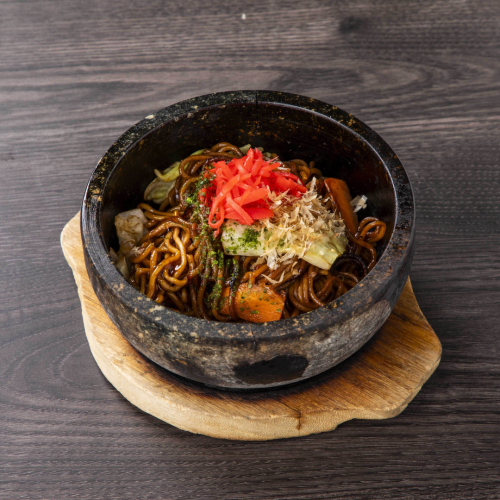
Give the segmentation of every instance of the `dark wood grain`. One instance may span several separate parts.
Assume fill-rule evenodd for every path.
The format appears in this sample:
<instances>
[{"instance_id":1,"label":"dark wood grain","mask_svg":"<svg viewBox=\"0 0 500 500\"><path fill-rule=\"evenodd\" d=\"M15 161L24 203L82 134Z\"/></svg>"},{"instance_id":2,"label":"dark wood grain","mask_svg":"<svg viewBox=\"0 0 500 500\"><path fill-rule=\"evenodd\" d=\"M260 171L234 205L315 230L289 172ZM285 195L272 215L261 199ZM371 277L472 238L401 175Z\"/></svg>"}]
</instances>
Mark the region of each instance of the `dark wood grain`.
<instances>
[{"instance_id":1,"label":"dark wood grain","mask_svg":"<svg viewBox=\"0 0 500 500\"><path fill-rule=\"evenodd\" d=\"M341 1L204 2L192 0L160 2L38 1L0 1L0 345L0 498L4 499L314 499L500 499L500 252L500 133L500 3L496 1ZM150 112L187 97L234 88L263 88L303 93L346 109L380 132L406 165L415 190L418 214L417 246L411 277L420 306L444 345L440 368L401 416L387 421L351 421L331 433L268 443L227 442L189 434L164 424L132 407L103 379L87 347L74 280L62 256L58 237L65 223L77 212L85 185L95 163L118 135Z\"/></svg>"}]
</instances>

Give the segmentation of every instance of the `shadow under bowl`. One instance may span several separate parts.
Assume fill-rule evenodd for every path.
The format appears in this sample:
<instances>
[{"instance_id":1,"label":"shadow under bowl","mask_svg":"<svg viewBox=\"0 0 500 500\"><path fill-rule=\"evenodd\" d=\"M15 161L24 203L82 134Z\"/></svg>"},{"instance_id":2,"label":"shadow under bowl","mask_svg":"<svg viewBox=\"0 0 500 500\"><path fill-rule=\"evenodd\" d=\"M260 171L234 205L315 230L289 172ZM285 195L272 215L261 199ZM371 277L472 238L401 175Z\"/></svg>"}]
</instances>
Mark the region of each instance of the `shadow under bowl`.
<instances>
[{"instance_id":1,"label":"shadow under bowl","mask_svg":"<svg viewBox=\"0 0 500 500\"><path fill-rule=\"evenodd\" d=\"M128 341L144 355L168 370L192 380L223 388L248 389L271 387L292 383L314 376L336 365L354 353L373 336L386 320L397 302L408 276L413 253L415 207L411 185L401 162L379 135L353 116L329 104L299 95L267 91L237 91L219 93L193 98L165 108L147 117L122 135L105 154L92 174L85 193L81 213L81 224L86 266L95 292L106 312ZM154 177L154 169L162 169L198 149L224 141L241 146L250 143L276 153L283 159L300 158L308 161L314 160L325 176L346 180L353 196L364 193L370 201L362 216L375 215L387 224L387 232L378 246L379 260L373 269L358 285L335 301L312 312L288 319L267 323L223 323L188 317L153 302L128 284L112 263L108 253L110 247L118 248L113 219L120 212L134 208L141 202L144 190Z\"/></svg>"}]
</instances>

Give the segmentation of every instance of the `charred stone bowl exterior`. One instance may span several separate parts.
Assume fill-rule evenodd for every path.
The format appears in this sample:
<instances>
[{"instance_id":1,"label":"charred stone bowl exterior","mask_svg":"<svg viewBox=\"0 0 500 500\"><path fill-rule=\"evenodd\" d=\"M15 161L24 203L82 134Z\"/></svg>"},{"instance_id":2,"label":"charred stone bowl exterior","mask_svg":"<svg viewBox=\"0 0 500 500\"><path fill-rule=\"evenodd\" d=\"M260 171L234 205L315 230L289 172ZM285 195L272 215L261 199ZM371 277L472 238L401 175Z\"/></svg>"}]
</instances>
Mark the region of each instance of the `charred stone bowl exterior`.
<instances>
[{"instance_id":1,"label":"charred stone bowl exterior","mask_svg":"<svg viewBox=\"0 0 500 500\"><path fill-rule=\"evenodd\" d=\"M353 116L329 104L301 96L279 92L257 91L239 91L213 94L190 99L168 107L148 116L122 135L105 154L92 174L85 193L81 213L81 227L87 271L97 296L110 318L133 346L160 366L183 377L214 386L236 389L251 389L278 386L306 379L333 367L354 353L373 336L389 316L401 293L409 273L413 252L415 207L411 185L401 162L379 135ZM372 271L351 291L323 308L294 318L263 324L227 324L187 317L159 305L147 298L126 282L109 258L109 246L117 247L114 222L115 214L137 207L146 186L154 177L153 169L161 169L203 147L208 147L220 141L227 141L239 145L262 146L286 159L299 158L314 160L325 175L340 177L346 181L354 195L366 194L370 202L365 214L375 214L387 223L388 231L379 248L380 259Z\"/></svg>"}]
</instances>

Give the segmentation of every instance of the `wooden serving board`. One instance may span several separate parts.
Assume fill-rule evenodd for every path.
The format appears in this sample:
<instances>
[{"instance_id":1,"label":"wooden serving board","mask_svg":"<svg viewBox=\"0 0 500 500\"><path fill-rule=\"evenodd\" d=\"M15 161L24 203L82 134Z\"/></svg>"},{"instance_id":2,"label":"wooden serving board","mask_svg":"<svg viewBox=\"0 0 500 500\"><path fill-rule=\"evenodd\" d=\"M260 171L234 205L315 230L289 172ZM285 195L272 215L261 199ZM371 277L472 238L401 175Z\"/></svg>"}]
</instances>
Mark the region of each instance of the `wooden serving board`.
<instances>
[{"instance_id":1,"label":"wooden serving board","mask_svg":"<svg viewBox=\"0 0 500 500\"><path fill-rule=\"evenodd\" d=\"M179 377L163 369L146 358L130 345L113 324L101 306L91 286L85 267L80 230L79 213L65 227L61 235L61 243L65 257L73 271L78 288L86 334L94 358L106 378L129 401L144 411L181 429L218 438L242 440L267 440L301 436L333 430L341 423L351 419L384 419L394 417L403 411L437 367L441 357L441 344L419 308L409 279L393 312L379 332L359 351L341 364L325 373L289 387L249 392L231 392L208 387Z\"/></svg>"}]
</instances>

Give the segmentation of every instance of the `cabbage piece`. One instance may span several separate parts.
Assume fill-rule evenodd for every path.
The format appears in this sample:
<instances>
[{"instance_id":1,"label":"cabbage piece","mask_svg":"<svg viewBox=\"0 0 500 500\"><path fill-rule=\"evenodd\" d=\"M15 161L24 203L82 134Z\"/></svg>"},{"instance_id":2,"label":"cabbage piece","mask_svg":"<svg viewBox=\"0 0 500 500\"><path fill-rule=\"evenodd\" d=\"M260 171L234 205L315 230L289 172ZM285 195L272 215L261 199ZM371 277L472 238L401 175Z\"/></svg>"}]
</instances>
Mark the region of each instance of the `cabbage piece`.
<instances>
[{"instance_id":1,"label":"cabbage piece","mask_svg":"<svg viewBox=\"0 0 500 500\"><path fill-rule=\"evenodd\" d=\"M115 224L120 246L118 254L111 248L109 254L111 259L121 274L128 280L130 276L130 265L131 267L130 257L134 255L136 250L136 245L146 232L144 224L148 221L142 210L138 209L128 211L118 214L115 218Z\"/></svg>"},{"instance_id":2,"label":"cabbage piece","mask_svg":"<svg viewBox=\"0 0 500 500\"><path fill-rule=\"evenodd\" d=\"M147 219L141 209L134 209L118 214L115 218L115 225L120 245L119 256L122 254L128 256L132 253L136 245L146 232L144 225L147 221Z\"/></svg>"},{"instance_id":3,"label":"cabbage piece","mask_svg":"<svg viewBox=\"0 0 500 500\"><path fill-rule=\"evenodd\" d=\"M173 164L169 167L163 171L163 173L156 169L154 171L158 179L162 181L167 183L175 181L179 175L179 167L181 162L179 161Z\"/></svg>"},{"instance_id":4,"label":"cabbage piece","mask_svg":"<svg viewBox=\"0 0 500 500\"><path fill-rule=\"evenodd\" d=\"M273 246L273 252L266 252L265 245L270 238L270 230L262 231L258 223L251 225L243 225L235 221L229 220L223 225L221 240L224 251L227 255L235 255L261 257L265 254L268 259L272 255L282 257L284 262L302 256L303 260L324 270L329 270L336 259L345 252L348 242L344 234L335 232L330 230L323 233L313 242L308 250L304 254L305 248L297 241L286 247L277 240Z\"/></svg>"},{"instance_id":5,"label":"cabbage piece","mask_svg":"<svg viewBox=\"0 0 500 500\"><path fill-rule=\"evenodd\" d=\"M144 199L152 201L160 205L166 199L170 192L175 186L175 181L167 182L162 181L160 178L156 178L149 184L144 193Z\"/></svg>"},{"instance_id":6,"label":"cabbage piece","mask_svg":"<svg viewBox=\"0 0 500 500\"><path fill-rule=\"evenodd\" d=\"M343 234L335 233L330 231L322 235L321 239L317 240L309 249L302 258L307 262L320 268L320 269L329 270L336 259L345 252L348 242L347 238Z\"/></svg>"},{"instance_id":7,"label":"cabbage piece","mask_svg":"<svg viewBox=\"0 0 500 500\"><path fill-rule=\"evenodd\" d=\"M130 273L127 261L125 255L121 255L118 259L115 264L116 267L128 282L129 276L130 278Z\"/></svg>"},{"instance_id":8,"label":"cabbage piece","mask_svg":"<svg viewBox=\"0 0 500 500\"><path fill-rule=\"evenodd\" d=\"M223 226L221 240L224 251L227 255L254 256L258 257L263 255L264 251L264 242L261 233L260 227L255 225L243 225L233 220L228 220Z\"/></svg>"},{"instance_id":9,"label":"cabbage piece","mask_svg":"<svg viewBox=\"0 0 500 500\"><path fill-rule=\"evenodd\" d=\"M144 193L144 199L149 201L150 200L158 204L160 204L166 199L170 192L174 187L176 179L179 177L179 170L180 162L175 162L175 163L163 171L163 173L156 169L154 171L157 177L148 185Z\"/></svg>"}]
</instances>

